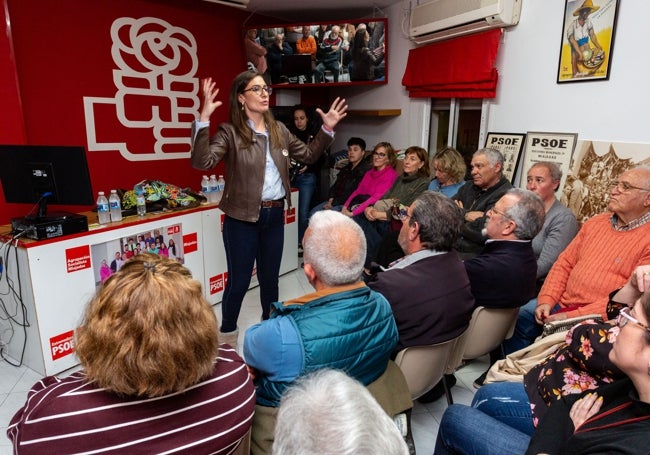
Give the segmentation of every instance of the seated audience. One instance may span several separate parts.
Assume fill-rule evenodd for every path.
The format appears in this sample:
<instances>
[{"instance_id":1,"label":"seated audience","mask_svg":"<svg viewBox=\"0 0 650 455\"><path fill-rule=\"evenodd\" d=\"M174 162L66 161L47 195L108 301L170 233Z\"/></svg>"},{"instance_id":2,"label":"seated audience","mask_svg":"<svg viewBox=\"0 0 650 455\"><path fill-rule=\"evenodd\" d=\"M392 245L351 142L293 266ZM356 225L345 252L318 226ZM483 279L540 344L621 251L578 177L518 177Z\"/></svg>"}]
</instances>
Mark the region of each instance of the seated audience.
<instances>
[{"instance_id":1,"label":"seated audience","mask_svg":"<svg viewBox=\"0 0 650 455\"><path fill-rule=\"evenodd\" d=\"M86 309L83 322L76 331L75 350L83 369L65 378L45 377L29 390L27 403L11 420L7 432L16 453L156 453L184 451L188 448L197 453L230 452L239 446L251 426L255 393L245 363L229 345L218 345L218 326L212 307L204 298L200 283L192 278L190 271L175 261L155 255L143 253L133 257L103 283Z\"/></svg>"},{"instance_id":2,"label":"seated audience","mask_svg":"<svg viewBox=\"0 0 650 455\"><path fill-rule=\"evenodd\" d=\"M421 147L411 146L405 152L402 175L397 178L391 188L383 195L381 200L371 206L367 206L362 214L354 216L354 220L362 227L366 238L367 246L367 259L373 258L383 237L392 230L399 230L399 219L394 220L398 225L391 227L391 223L394 219L393 212L397 216L400 208L408 207L418 195L425 191L429 181L429 163L427 151Z\"/></svg>"},{"instance_id":3,"label":"seated audience","mask_svg":"<svg viewBox=\"0 0 650 455\"><path fill-rule=\"evenodd\" d=\"M247 61L254 66L256 71L261 74L264 74L267 70L267 62L266 57L267 51L265 47L261 45L257 36L257 29L248 29L246 33L244 40Z\"/></svg>"},{"instance_id":4,"label":"seated audience","mask_svg":"<svg viewBox=\"0 0 650 455\"><path fill-rule=\"evenodd\" d=\"M466 171L466 164L461 154L454 147L445 147L434 155L432 159L432 164L434 172L434 176L427 189L433 191L438 191L448 197L453 197L465 183L464 179Z\"/></svg>"},{"instance_id":5,"label":"seated audience","mask_svg":"<svg viewBox=\"0 0 650 455\"><path fill-rule=\"evenodd\" d=\"M324 455L384 454L409 455L408 448L397 427L365 387L341 371L329 369L322 369L309 374L301 378L285 392L282 398L278 413L274 441L271 454L276 455L315 454Z\"/></svg>"},{"instance_id":6,"label":"seated audience","mask_svg":"<svg viewBox=\"0 0 650 455\"><path fill-rule=\"evenodd\" d=\"M449 340L461 334L468 326L474 304L466 271L456 252L451 249L459 234L462 224L462 213L452 200L438 193L427 191L418 196L402 216L403 221L398 241L406 256L384 272L377 273L369 283L371 288L385 296L390 304L398 328L399 338L394 354L407 347L433 344Z\"/></svg>"},{"instance_id":7,"label":"seated audience","mask_svg":"<svg viewBox=\"0 0 650 455\"><path fill-rule=\"evenodd\" d=\"M283 82L287 82L289 81L282 78L282 55L293 55L293 50L290 44L286 42L283 34L277 34L274 43L268 47L268 55L267 55L269 71L271 76L271 83L276 84Z\"/></svg>"},{"instance_id":8,"label":"seated audience","mask_svg":"<svg viewBox=\"0 0 650 455\"><path fill-rule=\"evenodd\" d=\"M283 393L298 377L319 369L329 367L343 370L363 384L368 385L379 378L387 369L389 360L398 338L397 330L390 306L382 295L372 290L359 280L362 272L366 248L361 228L349 218L335 211L319 211L312 217L303 241L304 253L304 272L315 292L291 300L273 303L270 318L247 329L244 342L244 357L254 377L257 388L257 405L252 434L252 453L267 453L272 441L273 416ZM407 402L410 408L410 397L406 388Z\"/></svg>"},{"instance_id":9,"label":"seated audience","mask_svg":"<svg viewBox=\"0 0 650 455\"><path fill-rule=\"evenodd\" d=\"M611 185L611 194L608 206L609 212L594 216L583 225L574 239L560 255L547 276L536 300L532 300L521 308L513 337L503 342L506 354L529 346L541 333L543 323L581 315L595 314L606 315L606 307L610 290L621 286L637 265L650 263L650 167L640 166L623 172Z\"/></svg>"},{"instance_id":10,"label":"seated audience","mask_svg":"<svg viewBox=\"0 0 650 455\"><path fill-rule=\"evenodd\" d=\"M616 299L628 301L631 305L623 307L616 320L618 327L611 328L612 345L607 357L613 367L628 375L611 383L606 378L597 388L587 379L585 384L561 384L555 389L552 403L539 422L532 415L528 396L538 395L536 378L525 377L526 390L521 383L512 382L488 384L476 394L471 407L456 405L449 407L443 416L437 439L435 454L471 453L499 454L580 453L647 453L647 434L650 429L650 376L647 371L650 360L650 278L646 268L638 268L626 286L616 294ZM573 351L580 352L586 357L588 367L600 366L600 361L591 362L586 354L587 345L583 339ZM582 327L588 328L589 324L573 328L572 337ZM574 371L566 371L564 375L574 375ZM559 368L550 364L548 370ZM601 332L595 339L604 337ZM555 359L561 360L560 356L554 355ZM617 373L605 372L612 376Z\"/></svg>"},{"instance_id":11,"label":"seated audience","mask_svg":"<svg viewBox=\"0 0 650 455\"><path fill-rule=\"evenodd\" d=\"M354 38L354 44L352 48L352 66L351 81L357 81L372 80L377 79L376 73L376 69L384 58L384 45L379 48L380 52L376 53L371 50L368 46L370 37L368 31L364 29L356 30Z\"/></svg>"},{"instance_id":12,"label":"seated audience","mask_svg":"<svg viewBox=\"0 0 650 455\"><path fill-rule=\"evenodd\" d=\"M466 170L466 166L463 157L453 147L446 147L434 155L431 164L435 170L435 178L429 183L428 190L440 192L446 196L451 197L456 194L457 190L465 183L464 178ZM393 231L384 236L376 250L374 256L367 261L370 265L369 269L371 272L379 267L387 267L393 262L402 257L404 253L397 241L398 231Z\"/></svg>"},{"instance_id":13,"label":"seated audience","mask_svg":"<svg viewBox=\"0 0 650 455\"><path fill-rule=\"evenodd\" d=\"M396 154L391 144L387 142L380 142L374 147L372 155L372 169L366 172L358 186L349 196L343 205L342 212L345 215L350 217L362 214L366 208L376 203L391 187L397 178L397 172L395 171L396 161Z\"/></svg>"},{"instance_id":14,"label":"seated audience","mask_svg":"<svg viewBox=\"0 0 650 455\"><path fill-rule=\"evenodd\" d=\"M316 58L317 46L316 39L311 34L310 30L310 26L302 26L302 34L301 38L297 40L296 45L296 49L298 54L309 54L311 57L311 71L304 75L306 79L306 82L313 82L313 72L315 68L316 64Z\"/></svg>"},{"instance_id":15,"label":"seated audience","mask_svg":"<svg viewBox=\"0 0 650 455\"><path fill-rule=\"evenodd\" d=\"M558 200L555 195L558 189L562 176L562 171L556 163L550 162L537 162L527 172L527 189L534 192L540 196L545 206L546 215L543 227L533 240L532 244L537 260L537 274L538 286L541 284L559 255L577 234L578 225L573 213Z\"/></svg>"},{"instance_id":16,"label":"seated audience","mask_svg":"<svg viewBox=\"0 0 650 455\"><path fill-rule=\"evenodd\" d=\"M485 242L482 232L485 222L486 211L493 206L499 198L505 194L512 186L503 175L503 156L499 151L485 147L475 152L472 158L471 167L472 184L466 184L461 187L453 198L465 212L465 221L460 240L455 244L455 249L461 254L461 258L468 259L474 256L480 252Z\"/></svg>"},{"instance_id":17,"label":"seated audience","mask_svg":"<svg viewBox=\"0 0 650 455\"><path fill-rule=\"evenodd\" d=\"M370 163L365 157L365 151L366 143L362 138L352 137L347 141L347 164L339 170L337 177L334 183L330 188L326 201L314 207L310 213L310 217L318 210L331 210L341 211L345 202L358 186L366 172L371 168Z\"/></svg>"},{"instance_id":18,"label":"seated audience","mask_svg":"<svg viewBox=\"0 0 650 455\"><path fill-rule=\"evenodd\" d=\"M486 243L480 254L464 262L470 282L476 305L488 308L514 308L522 306L534 297L537 266L535 255L532 246L532 240L540 230L544 222L545 216L544 206L540 198L531 191L513 188L503 196L487 211L485 227Z\"/></svg>"},{"instance_id":19,"label":"seated audience","mask_svg":"<svg viewBox=\"0 0 650 455\"><path fill-rule=\"evenodd\" d=\"M340 27L336 25L331 28L329 34L321 42L317 52L317 64L314 73L316 83L317 82L327 82L324 76L324 70L331 70L333 77L333 82L338 82L343 41L339 35Z\"/></svg>"},{"instance_id":20,"label":"seated audience","mask_svg":"<svg viewBox=\"0 0 650 455\"><path fill-rule=\"evenodd\" d=\"M470 282L476 306L491 308L519 308L535 297L537 262L532 246L532 240L542 228L545 216L544 205L539 196L531 191L513 188L498 200L494 206L487 211L484 231L488 239L480 254L464 262ZM490 353L490 362L493 363L501 358L501 347ZM475 382L475 386L481 386L487 374L487 370Z\"/></svg>"}]
</instances>

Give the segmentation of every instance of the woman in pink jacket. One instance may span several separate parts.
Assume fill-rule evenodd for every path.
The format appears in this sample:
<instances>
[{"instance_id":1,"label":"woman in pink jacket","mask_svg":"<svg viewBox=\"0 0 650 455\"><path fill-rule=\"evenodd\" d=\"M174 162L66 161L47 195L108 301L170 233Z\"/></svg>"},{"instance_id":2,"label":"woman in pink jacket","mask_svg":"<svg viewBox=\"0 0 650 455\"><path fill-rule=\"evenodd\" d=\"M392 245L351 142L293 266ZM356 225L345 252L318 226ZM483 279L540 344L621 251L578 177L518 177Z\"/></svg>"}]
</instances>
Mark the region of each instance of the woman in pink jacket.
<instances>
[{"instance_id":1,"label":"woman in pink jacket","mask_svg":"<svg viewBox=\"0 0 650 455\"><path fill-rule=\"evenodd\" d=\"M396 154L394 149L390 143L386 142L380 142L374 147L372 157L374 167L365 174L356 190L351 194L344 204L342 209L342 213L351 217L363 213L366 207L372 205L380 199L391 187L397 177L397 173L394 168L396 164Z\"/></svg>"}]
</instances>

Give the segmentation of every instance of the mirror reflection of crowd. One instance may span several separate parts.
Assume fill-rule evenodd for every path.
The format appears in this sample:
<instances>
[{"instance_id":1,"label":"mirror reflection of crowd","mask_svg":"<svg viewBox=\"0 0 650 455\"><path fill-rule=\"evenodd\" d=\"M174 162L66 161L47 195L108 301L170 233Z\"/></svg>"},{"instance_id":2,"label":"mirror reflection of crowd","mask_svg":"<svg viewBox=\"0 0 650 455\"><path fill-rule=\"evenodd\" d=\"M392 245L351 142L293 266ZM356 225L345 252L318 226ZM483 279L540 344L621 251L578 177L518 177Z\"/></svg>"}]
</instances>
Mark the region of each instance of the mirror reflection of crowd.
<instances>
[{"instance_id":1,"label":"mirror reflection of crowd","mask_svg":"<svg viewBox=\"0 0 650 455\"><path fill-rule=\"evenodd\" d=\"M250 29L246 31L244 42L249 70L253 69L264 74L270 84L336 82L344 81L383 80L385 73L384 21L363 23L325 24L258 29ZM310 65L296 59L295 68L286 62L285 56L311 55ZM358 33L359 37L355 45L355 38Z\"/></svg>"}]
</instances>

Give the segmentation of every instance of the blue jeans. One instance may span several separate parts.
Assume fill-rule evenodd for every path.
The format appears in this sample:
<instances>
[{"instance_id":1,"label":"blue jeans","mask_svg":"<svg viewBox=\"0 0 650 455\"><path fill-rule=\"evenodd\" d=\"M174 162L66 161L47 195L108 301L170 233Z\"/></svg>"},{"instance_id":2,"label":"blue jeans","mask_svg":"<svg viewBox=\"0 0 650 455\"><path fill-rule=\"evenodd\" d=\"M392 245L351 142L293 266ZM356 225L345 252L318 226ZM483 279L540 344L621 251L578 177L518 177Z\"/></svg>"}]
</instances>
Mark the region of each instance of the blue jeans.
<instances>
[{"instance_id":1,"label":"blue jeans","mask_svg":"<svg viewBox=\"0 0 650 455\"><path fill-rule=\"evenodd\" d=\"M503 342L504 353L507 355L531 345L542 332L543 328L535 319L535 312L537 305L537 299L533 299L520 308L519 313L514 332L512 337ZM560 309L560 305L555 305L550 313L553 313Z\"/></svg>"},{"instance_id":2,"label":"blue jeans","mask_svg":"<svg viewBox=\"0 0 650 455\"><path fill-rule=\"evenodd\" d=\"M309 220L311 201L316 188L316 183L317 179L315 173L305 172L305 173L296 175L293 183L293 187L298 188L299 192L298 223L298 244L302 244L302 239L307 228Z\"/></svg>"},{"instance_id":3,"label":"blue jeans","mask_svg":"<svg viewBox=\"0 0 650 455\"><path fill-rule=\"evenodd\" d=\"M479 389L474 398L471 407L457 404L450 406L444 413L439 430L434 455L456 454L498 455L503 454L521 455L527 450L533 430L532 419L529 402L522 383L499 383L487 384Z\"/></svg>"},{"instance_id":4,"label":"blue jeans","mask_svg":"<svg viewBox=\"0 0 650 455\"><path fill-rule=\"evenodd\" d=\"M390 224L386 221L369 221L364 214L362 213L353 217L353 218L362 229L366 238L367 249L366 256L366 262L374 258L382 239L390 230Z\"/></svg>"},{"instance_id":5,"label":"blue jeans","mask_svg":"<svg viewBox=\"0 0 650 455\"><path fill-rule=\"evenodd\" d=\"M318 211L323 210L324 210L324 205L328 202L326 201L323 202L315 206L309 213L309 217L310 219L312 215ZM338 205L336 206L332 206L330 210L341 211L343 207L342 205Z\"/></svg>"},{"instance_id":6,"label":"blue jeans","mask_svg":"<svg viewBox=\"0 0 650 455\"><path fill-rule=\"evenodd\" d=\"M253 268L256 261L257 275L260 287L260 301L262 309L262 319L269 319L270 304L278 300L278 280L284 240L284 210L281 206L273 208L261 208L258 222L245 222L226 216L223 227L223 238L227 261L228 277L222 301L222 311L221 332L230 332L236 330L242 302L250 284Z\"/></svg>"}]
</instances>

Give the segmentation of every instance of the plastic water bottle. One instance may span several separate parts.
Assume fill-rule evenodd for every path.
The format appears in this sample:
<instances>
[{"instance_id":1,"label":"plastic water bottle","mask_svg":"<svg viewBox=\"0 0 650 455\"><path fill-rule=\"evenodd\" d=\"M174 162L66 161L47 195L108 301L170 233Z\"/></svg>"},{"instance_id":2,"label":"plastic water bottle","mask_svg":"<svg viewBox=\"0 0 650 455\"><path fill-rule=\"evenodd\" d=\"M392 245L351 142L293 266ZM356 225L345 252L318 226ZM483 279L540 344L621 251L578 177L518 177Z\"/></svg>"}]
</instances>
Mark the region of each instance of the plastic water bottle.
<instances>
[{"instance_id":1,"label":"plastic water bottle","mask_svg":"<svg viewBox=\"0 0 650 455\"><path fill-rule=\"evenodd\" d=\"M99 191L97 200L96 205L97 203L97 208L98 220L99 224L106 224L110 222L109 206L109 202L105 195L104 191Z\"/></svg>"},{"instance_id":2,"label":"plastic water bottle","mask_svg":"<svg viewBox=\"0 0 650 455\"><path fill-rule=\"evenodd\" d=\"M219 177L217 181L217 195L216 200L215 202L219 203L221 200L224 192L225 186L225 180L223 175L219 175Z\"/></svg>"},{"instance_id":3,"label":"plastic water bottle","mask_svg":"<svg viewBox=\"0 0 650 455\"><path fill-rule=\"evenodd\" d=\"M111 222L117 222L122 220L121 205L121 201L115 189L112 189L109 198L110 216Z\"/></svg>"},{"instance_id":4,"label":"plastic water bottle","mask_svg":"<svg viewBox=\"0 0 650 455\"><path fill-rule=\"evenodd\" d=\"M209 191L208 198L208 202L215 203L213 202L218 202L217 200L218 188L218 183L216 177L213 173L210 177L208 185Z\"/></svg>"},{"instance_id":5,"label":"plastic water bottle","mask_svg":"<svg viewBox=\"0 0 650 455\"><path fill-rule=\"evenodd\" d=\"M134 187L134 191L136 195L136 207L138 216L144 216L146 213L146 208L145 191L142 185L136 184Z\"/></svg>"},{"instance_id":6,"label":"plastic water bottle","mask_svg":"<svg viewBox=\"0 0 650 455\"><path fill-rule=\"evenodd\" d=\"M207 175L203 175L202 177L201 184L201 191L206 198L210 197L209 196L208 194L209 192L209 180Z\"/></svg>"}]
</instances>

